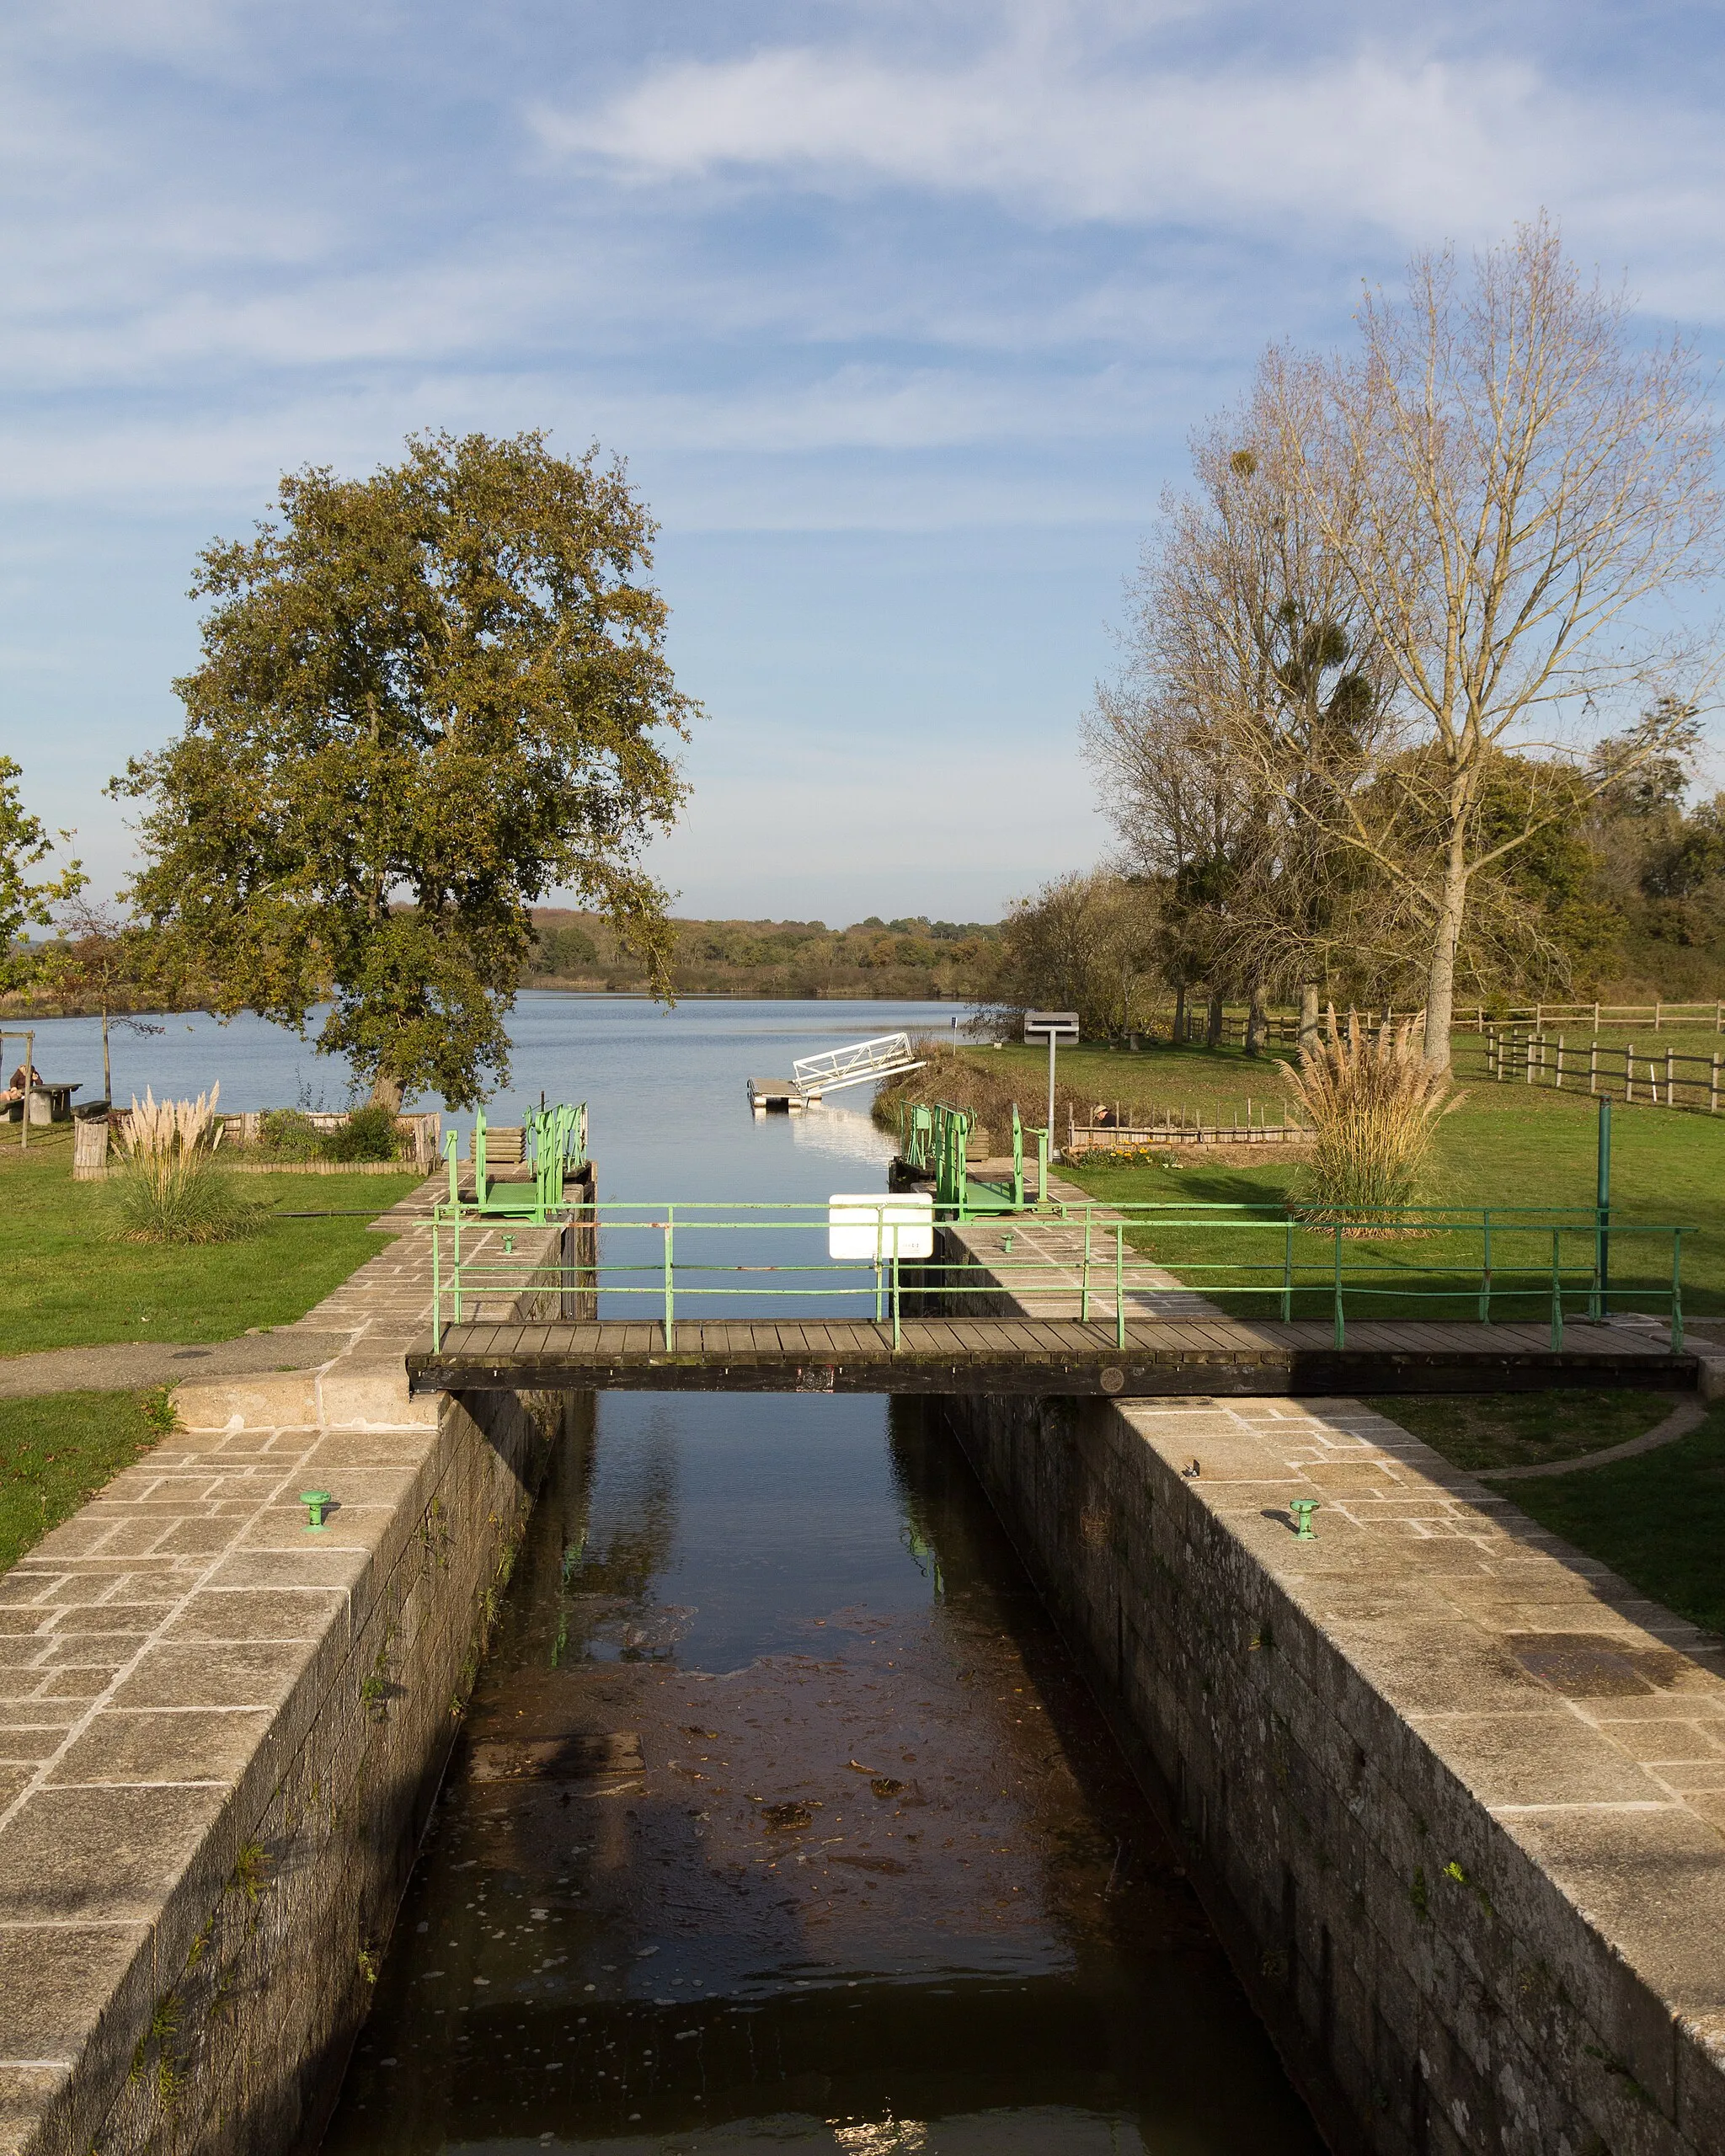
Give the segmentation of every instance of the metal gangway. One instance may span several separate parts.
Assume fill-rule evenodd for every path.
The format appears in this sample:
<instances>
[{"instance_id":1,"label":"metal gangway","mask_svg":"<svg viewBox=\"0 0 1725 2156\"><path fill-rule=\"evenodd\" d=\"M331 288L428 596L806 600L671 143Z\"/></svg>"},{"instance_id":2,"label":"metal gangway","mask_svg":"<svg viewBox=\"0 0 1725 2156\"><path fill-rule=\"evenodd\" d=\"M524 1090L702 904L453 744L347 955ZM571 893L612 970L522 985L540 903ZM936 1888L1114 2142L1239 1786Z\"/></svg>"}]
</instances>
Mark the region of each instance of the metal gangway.
<instances>
[{"instance_id":1,"label":"metal gangway","mask_svg":"<svg viewBox=\"0 0 1725 2156\"><path fill-rule=\"evenodd\" d=\"M804 1100L819 1100L825 1092L924 1068L923 1060L913 1055L909 1034L901 1032L795 1059L793 1078Z\"/></svg>"}]
</instances>

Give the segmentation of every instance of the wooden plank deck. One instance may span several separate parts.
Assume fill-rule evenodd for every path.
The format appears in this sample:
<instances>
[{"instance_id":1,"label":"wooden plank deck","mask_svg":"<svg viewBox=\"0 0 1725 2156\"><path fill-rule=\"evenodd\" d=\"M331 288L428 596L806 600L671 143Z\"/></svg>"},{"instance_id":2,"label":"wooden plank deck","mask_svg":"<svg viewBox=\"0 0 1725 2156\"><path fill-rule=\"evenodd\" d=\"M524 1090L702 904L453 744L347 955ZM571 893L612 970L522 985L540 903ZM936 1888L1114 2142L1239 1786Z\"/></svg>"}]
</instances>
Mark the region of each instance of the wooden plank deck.
<instances>
[{"instance_id":1,"label":"wooden plank deck","mask_svg":"<svg viewBox=\"0 0 1725 2156\"><path fill-rule=\"evenodd\" d=\"M889 1326L862 1321L678 1321L670 1350L658 1325L585 1321L512 1327L482 1323L448 1327L440 1350L408 1357L414 1392L534 1389L1044 1394L1125 1397L1194 1393L1320 1396L1610 1386L1688 1392L1698 1385L1698 1359L1621 1328L1569 1323L1559 1352L1541 1326L1368 1321L1350 1324L1341 1350L1325 1324L1247 1321L1219 1315L1161 1322L1132 1312L1124 1349L1116 1346L1112 1319L905 1318L896 1349Z\"/></svg>"}]
</instances>

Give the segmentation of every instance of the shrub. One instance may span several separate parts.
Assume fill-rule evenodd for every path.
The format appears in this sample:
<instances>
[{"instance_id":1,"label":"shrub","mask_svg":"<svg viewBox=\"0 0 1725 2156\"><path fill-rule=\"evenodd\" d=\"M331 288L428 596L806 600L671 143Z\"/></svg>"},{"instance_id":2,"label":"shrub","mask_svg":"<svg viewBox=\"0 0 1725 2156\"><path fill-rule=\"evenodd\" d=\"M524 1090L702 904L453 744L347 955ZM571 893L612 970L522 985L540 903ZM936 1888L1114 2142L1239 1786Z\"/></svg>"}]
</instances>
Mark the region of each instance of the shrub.
<instances>
[{"instance_id":1,"label":"shrub","mask_svg":"<svg viewBox=\"0 0 1725 2156\"><path fill-rule=\"evenodd\" d=\"M1436 1122L1460 1105L1463 1096L1451 1093L1449 1075L1424 1067L1421 1021L1365 1028L1351 1011L1343 1032L1331 1006L1327 1038L1303 1050L1298 1066L1282 1065L1282 1075L1316 1134L1295 1198L1297 1207L1313 1224L1333 1227L1338 1222L1363 1237L1404 1235L1413 1230L1392 1216L1422 1196Z\"/></svg>"},{"instance_id":2,"label":"shrub","mask_svg":"<svg viewBox=\"0 0 1725 2156\"><path fill-rule=\"evenodd\" d=\"M210 1243L230 1241L253 1230L266 1209L238 1196L229 1178L215 1171L211 1160L218 1087L193 1101L156 1102L148 1091L141 1107L134 1096L131 1114L115 1133L123 1162L115 1195L123 1236L128 1241L158 1243Z\"/></svg>"},{"instance_id":3,"label":"shrub","mask_svg":"<svg viewBox=\"0 0 1725 2156\"><path fill-rule=\"evenodd\" d=\"M273 1157L286 1161L310 1161L321 1156L324 1135L307 1115L295 1108L270 1111L261 1116L259 1125L259 1147Z\"/></svg>"},{"instance_id":4,"label":"shrub","mask_svg":"<svg viewBox=\"0 0 1725 2156\"><path fill-rule=\"evenodd\" d=\"M340 1161L383 1161L395 1160L400 1149L395 1116L385 1107L372 1105L354 1111L344 1123L325 1135L322 1150L326 1159Z\"/></svg>"},{"instance_id":5,"label":"shrub","mask_svg":"<svg viewBox=\"0 0 1725 2156\"><path fill-rule=\"evenodd\" d=\"M913 1052L925 1067L884 1082L877 1091L872 1110L873 1121L884 1129L897 1133L901 1109L915 1103L941 1103L968 1111L1001 1153L1010 1149L1012 1108L1017 1103L1025 1130L1040 1128L1048 1114L1045 1084L1039 1071L1027 1072L1020 1066L994 1067L959 1049L948 1040L937 1037L913 1041ZM1055 1147L1063 1143L1069 1116L1087 1125L1094 1104L1093 1095L1078 1095L1062 1081L1057 1091Z\"/></svg>"}]
</instances>

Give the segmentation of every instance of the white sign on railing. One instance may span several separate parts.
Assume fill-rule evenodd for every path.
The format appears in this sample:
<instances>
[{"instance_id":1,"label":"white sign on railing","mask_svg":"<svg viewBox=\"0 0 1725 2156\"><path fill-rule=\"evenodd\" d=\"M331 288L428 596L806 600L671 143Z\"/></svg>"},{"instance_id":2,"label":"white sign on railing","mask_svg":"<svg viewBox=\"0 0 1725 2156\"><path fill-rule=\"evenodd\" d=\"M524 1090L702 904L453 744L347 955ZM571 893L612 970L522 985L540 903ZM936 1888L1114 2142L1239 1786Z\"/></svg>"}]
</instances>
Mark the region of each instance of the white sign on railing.
<instances>
[{"instance_id":1,"label":"white sign on railing","mask_svg":"<svg viewBox=\"0 0 1725 2156\"><path fill-rule=\"evenodd\" d=\"M835 1194L829 1198L829 1256L831 1260L873 1263L878 1256L889 1260L895 1254L902 1260L923 1260L933 1255L933 1198L930 1193L875 1193Z\"/></svg>"}]
</instances>

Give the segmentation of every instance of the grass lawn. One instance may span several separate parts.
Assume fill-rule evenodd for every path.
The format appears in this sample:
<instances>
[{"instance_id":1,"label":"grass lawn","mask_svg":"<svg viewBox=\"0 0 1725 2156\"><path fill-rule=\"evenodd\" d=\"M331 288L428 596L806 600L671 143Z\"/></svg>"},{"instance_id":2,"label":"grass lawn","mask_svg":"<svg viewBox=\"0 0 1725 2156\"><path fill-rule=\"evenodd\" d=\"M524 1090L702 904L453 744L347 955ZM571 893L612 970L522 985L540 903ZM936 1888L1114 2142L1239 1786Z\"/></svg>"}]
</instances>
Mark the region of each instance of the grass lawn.
<instances>
[{"instance_id":1,"label":"grass lawn","mask_svg":"<svg viewBox=\"0 0 1725 2156\"><path fill-rule=\"evenodd\" d=\"M277 1213L355 1211L356 1217L267 1220L258 1232L231 1244L177 1247L131 1244L116 1239L109 1184L71 1181L69 1130L34 1134L28 1153L0 1142L0 1229L7 1283L0 1354L130 1341L200 1343L234 1337L251 1328L282 1325L301 1316L384 1244L366 1223L417 1185L418 1176L280 1176L244 1178L246 1191Z\"/></svg>"},{"instance_id":2,"label":"grass lawn","mask_svg":"<svg viewBox=\"0 0 1725 2156\"><path fill-rule=\"evenodd\" d=\"M163 1435L168 1423L164 1395L77 1391L0 1401L0 1573L9 1568L28 1549L77 1509L116 1474L134 1463Z\"/></svg>"},{"instance_id":3,"label":"grass lawn","mask_svg":"<svg viewBox=\"0 0 1725 2156\"><path fill-rule=\"evenodd\" d=\"M1535 1465L1573 1459L1638 1437L1666 1418L1675 1403L1669 1396L1629 1390L1555 1390L1490 1396L1397 1396L1369 1400L1366 1404L1413 1433L1456 1466L1471 1470Z\"/></svg>"},{"instance_id":4,"label":"grass lawn","mask_svg":"<svg viewBox=\"0 0 1725 2156\"><path fill-rule=\"evenodd\" d=\"M1463 1106L1439 1125L1434 1202L1474 1207L1591 1206L1594 1190L1595 1105L1585 1096L1474 1081ZM1682 1250L1685 1309L1693 1314L1725 1312L1725 1113L1719 1118L1621 1104L1614 1113L1612 1200L1617 1220L1691 1225ZM1093 1088L1096 1099L1203 1104L1208 1116L1271 1094L1274 1070L1236 1051L1162 1050L1133 1055L1080 1049L1061 1058L1062 1081ZM1100 1198L1121 1201L1231 1202L1279 1206L1300 1171L1296 1162L1252 1162L1234 1166L1063 1169L1065 1177ZM1248 1278L1236 1271L1208 1278L1194 1267L1237 1250L1244 1258L1280 1263L1279 1235L1260 1231L1222 1250L1194 1236L1159 1235L1153 1253L1200 1287ZM1354 1258L1407 1276L1436 1262L1478 1266L1478 1238L1354 1246ZM1623 1235L1614 1243L1613 1279L1655 1289L1668 1282L1669 1243ZM1466 1304L1362 1303L1357 1315L1471 1315ZM1549 1262L1549 1235L1541 1257L1532 1237L1498 1250L1498 1263ZM973 1052L994 1066L1021 1059L1028 1079L1037 1052L1014 1046ZM1269 1315L1268 1300L1230 1295L1225 1305L1242 1314ZM1299 1235L1295 1257L1319 1262L1327 1239ZM1539 1295L1503 1307L1504 1316L1541 1315L1546 1305ZM1583 1262L1588 1238L1578 1238L1565 1262ZM1296 1315L1319 1315L1316 1296L1296 1305Z\"/></svg>"}]
</instances>

